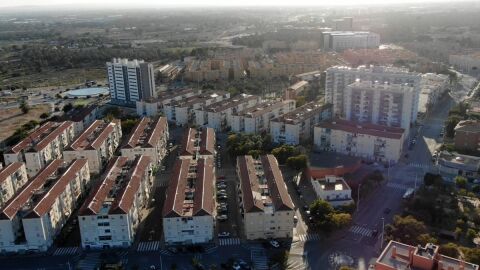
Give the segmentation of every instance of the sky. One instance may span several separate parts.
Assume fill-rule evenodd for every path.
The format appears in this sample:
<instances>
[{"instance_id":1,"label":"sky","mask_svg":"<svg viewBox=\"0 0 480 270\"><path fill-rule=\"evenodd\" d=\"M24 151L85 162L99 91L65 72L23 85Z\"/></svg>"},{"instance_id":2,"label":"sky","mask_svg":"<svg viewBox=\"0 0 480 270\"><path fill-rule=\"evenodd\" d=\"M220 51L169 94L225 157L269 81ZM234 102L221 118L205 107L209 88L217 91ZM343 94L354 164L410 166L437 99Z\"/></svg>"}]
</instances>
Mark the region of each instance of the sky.
<instances>
[{"instance_id":1,"label":"sky","mask_svg":"<svg viewBox=\"0 0 480 270\"><path fill-rule=\"evenodd\" d=\"M331 5L351 5L374 4L420 3L443 2L456 2L461 0L12 0L0 0L0 7L7 7L32 6L40 5L44 6L55 5L81 5L93 7L96 6L108 6L115 7L135 5L136 6L308 6Z\"/></svg>"}]
</instances>

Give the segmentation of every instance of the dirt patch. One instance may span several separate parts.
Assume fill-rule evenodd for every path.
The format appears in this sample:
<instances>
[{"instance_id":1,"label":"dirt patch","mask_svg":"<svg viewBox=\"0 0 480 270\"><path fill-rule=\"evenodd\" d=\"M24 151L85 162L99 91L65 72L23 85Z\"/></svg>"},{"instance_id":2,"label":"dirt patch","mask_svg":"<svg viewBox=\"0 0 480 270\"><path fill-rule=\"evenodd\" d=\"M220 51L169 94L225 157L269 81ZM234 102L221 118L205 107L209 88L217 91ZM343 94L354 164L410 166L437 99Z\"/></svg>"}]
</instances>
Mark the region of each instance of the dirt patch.
<instances>
[{"instance_id":1,"label":"dirt patch","mask_svg":"<svg viewBox=\"0 0 480 270\"><path fill-rule=\"evenodd\" d=\"M31 120L35 120L40 121L40 114L51 111L50 105L36 105L31 107L30 111L26 114L23 114L19 108L0 109L0 141L3 141L14 133L16 129Z\"/></svg>"}]
</instances>

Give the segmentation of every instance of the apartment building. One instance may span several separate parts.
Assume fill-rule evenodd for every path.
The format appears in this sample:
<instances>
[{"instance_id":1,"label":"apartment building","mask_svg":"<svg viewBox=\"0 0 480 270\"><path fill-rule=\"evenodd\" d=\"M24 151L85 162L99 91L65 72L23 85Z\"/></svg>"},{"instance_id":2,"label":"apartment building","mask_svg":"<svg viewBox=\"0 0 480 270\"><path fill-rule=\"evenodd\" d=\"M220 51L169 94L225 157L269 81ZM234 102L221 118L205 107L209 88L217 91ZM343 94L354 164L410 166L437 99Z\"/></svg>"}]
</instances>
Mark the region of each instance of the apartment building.
<instances>
[{"instance_id":1,"label":"apartment building","mask_svg":"<svg viewBox=\"0 0 480 270\"><path fill-rule=\"evenodd\" d=\"M257 96L242 94L237 96L217 102L205 107L203 110L198 110L195 112L196 116L196 125L212 128L217 131L221 131L232 126L232 115L236 113L251 107L255 105L260 102L260 98Z\"/></svg>"},{"instance_id":2,"label":"apartment building","mask_svg":"<svg viewBox=\"0 0 480 270\"><path fill-rule=\"evenodd\" d=\"M81 159L68 163L60 159L55 159L26 184L4 206L0 212L0 252L45 251L52 245L54 240L73 212L79 202L80 198L84 195L90 183L90 177L87 160Z\"/></svg>"},{"instance_id":3,"label":"apartment building","mask_svg":"<svg viewBox=\"0 0 480 270\"><path fill-rule=\"evenodd\" d=\"M333 121L320 123L314 129L314 144L317 149L322 150L333 151L348 155L360 157L364 159L384 162L395 163L400 159L406 134L403 128L385 126L367 123L360 124L352 121L337 119Z\"/></svg>"},{"instance_id":4,"label":"apartment building","mask_svg":"<svg viewBox=\"0 0 480 270\"><path fill-rule=\"evenodd\" d=\"M113 155L117 147L119 146L122 135L120 120L115 120L108 123L101 120L96 120L79 136L69 145L66 148L64 152L64 159L68 161L76 159L86 159L88 160L90 172L96 174L100 173L102 169Z\"/></svg>"},{"instance_id":5,"label":"apartment building","mask_svg":"<svg viewBox=\"0 0 480 270\"><path fill-rule=\"evenodd\" d=\"M151 118L147 117L143 117L125 140L120 150L122 156L128 157L130 160L134 160L137 156L144 155L150 158L154 167L159 166L167 154L167 144L169 136L169 132L167 120L165 117Z\"/></svg>"},{"instance_id":6,"label":"apartment building","mask_svg":"<svg viewBox=\"0 0 480 270\"><path fill-rule=\"evenodd\" d=\"M235 132L249 133L253 133L270 132L270 120L276 118L295 109L296 100L283 100L281 101L267 101L255 105L242 111L236 113L232 115L232 119L231 130Z\"/></svg>"},{"instance_id":7,"label":"apartment building","mask_svg":"<svg viewBox=\"0 0 480 270\"><path fill-rule=\"evenodd\" d=\"M479 151L480 149L480 121L468 120L462 120L456 125L455 130L454 142L455 148L460 150Z\"/></svg>"},{"instance_id":8,"label":"apartment building","mask_svg":"<svg viewBox=\"0 0 480 270\"><path fill-rule=\"evenodd\" d=\"M215 131L211 128L196 129L190 128L185 131L180 148L179 148L178 152L180 159L194 159L201 158L214 157L216 154L215 146L216 142L216 138Z\"/></svg>"},{"instance_id":9,"label":"apartment building","mask_svg":"<svg viewBox=\"0 0 480 270\"><path fill-rule=\"evenodd\" d=\"M340 52L347 49L357 49L378 48L380 45L380 37L377 33L362 31L328 31L322 33L323 49L326 50L330 50Z\"/></svg>"},{"instance_id":10,"label":"apartment building","mask_svg":"<svg viewBox=\"0 0 480 270\"><path fill-rule=\"evenodd\" d=\"M473 53L462 54L450 55L449 58L449 64L455 67L456 69L462 71L460 72L466 73L472 76L479 77L480 73L480 54L479 52L475 52Z\"/></svg>"},{"instance_id":11,"label":"apartment building","mask_svg":"<svg viewBox=\"0 0 480 270\"><path fill-rule=\"evenodd\" d=\"M5 163L8 164L15 162L26 162L27 174L32 177L53 160L58 158L62 158L62 153L66 146L74 139L74 126L72 121L65 121L63 122L48 122L38 128L27 137L15 145L8 151L4 155Z\"/></svg>"},{"instance_id":12,"label":"apartment building","mask_svg":"<svg viewBox=\"0 0 480 270\"><path fill-rule=\"evenodd\" d=\"M215 173L215 168L213 158L188 159L178 159L175 163L169 184L163 210L163 229L165 242L168 244L194 244L211 242L213 240L215 221L215 211L214 184L216 180Z\"/></svg>"},{"instance_id":13,"label":"apartment building","mask_svg":"<svg viewBox=\"0 0 480 270\"><path fill-rule=\"evenodd\" d=\"M142 60L133 60L131 61L127 59L114 58L111 62L106 63L107 68L110 97L112 103L127 106L136 106L136 101L145 100L156 98L154 70L152 64L147 63Z\"/></svg>"},{"instance_id":14,"label":"apartment building","mask_svg":"<svg viewBox=\"0 0 480 270\"><path fill-rule=\"evenodd\" d=\"M25 164L21 162L14 162L1 169L0 170L0 209L4 206L6 202L10 200L18 190L23 187L28 180L28 176L27 176Z\"/></svg>"},{"instance_id":15,"label":"apartment building","mask_svg":"<svg viewBox=\"0 0 480 270\"><path fill-rule=\"evenodd\" d=\"M454 178L459 175L469 178L475 178L479 177L480 165L480 157L476 156L466 155L460 154L455 152L441 151L437 159L438 172L441 173L445 180L449 180L454 182Z\"/></svg>"},{"instance_id":16,"label":"apartment building","mask_svg":"<svg viewBox=\"0 0 480 270\"><path fill-rule=\"evenodd\" d=\"M201 90L187 89L177 89L173 90L159 92L157 97L155 98L141 100L136 102L136 109L137 115L142 116L158 116L163 110L165 105L173 101L173 100L178 101L201 93Z\"/></svg>"},{"instance_id":17,"label":"apartment building","mask_svg":"<svg viewBox=\"0 0 480 270\"><path fill-rule=\"evenodd\" d=\"M332 28L336 31L353 31L353 18L351 17L342 17L344 18L336 19L332 20Z\"/></svg>"},{"instance_id":18,"label":"apartment building","mask_svg":"<svg viewBox=\"0 0 480 270\"><path fill-rule=\"evenodd\" d=\"M319 104L315 102L310 102L290 112L273 119L270 122L270 133L274 142L283 144L298 145L302 141L312 140L313 136L314 126L322 121L330 120L332 116L332 104Z\"/></svg>"},{"instance_id":19,"label":"apartment building","mask_svg":"<svg viewBox=\"0 0 480 270\"><path fill-rule=\"evenodd\" d=\"M245 237L250 240L258 239L281 238L290 238L293 234L295 212L293 203L288 193L286 185L276 159L273 155L263 155L259 159L255 159L251 156L241 156L237 157L237 164L236 168L239 179L238 191L239 195L239 203Z\"/></svg>"},{"instance_id":20,"label":"apartment building","mask_svg":"<svg viewBox=\"0 0 480 270\"><path fill-rule=\"evenodd\" d=\"M384 66L360 66L356 68L352 68L343 66L335 66L327 69L326 72L325 95L325 102L333 104L333 112L335 117L344 117L345 107L344 105L345 101L344 94L348 85L353 84L358 78L362 81L369 81L382 83L387 82L391 84L403 84L407 83L415 89L415 94L413 99L414 105L413 103L410 120L416 122L418 110L418 104L421 81L421 74L409 72L408 69Z\"/></svg>"},{"instance_id":21,"label":"apartment building","mask_svg":"<svg viewBox=\"0 0 480 270\"><path fill-rule=\"evenodd\" d=\"M94 105L90 105L88 106L79 108L75 108L66 113L64 117L66 119L64 120L72 121L74 126L74 132L75 136L77 136L81 134L91 123L96 120L98 113L98 106Z\"/></svg>"},{"instance_id":22,"label":"apartment building","mask_svg":"<svg viewBox=\"0 0 480 270\"><path fill-rule=\"evenodd\" d=\"M114 157L110 160L98 186L94 188L80 209L78 215L82 247L87 249L123 247L128 247L133 243L139 224L143 221L146 216L143 210L149 205L151 198L151 194L154 178L152 171L152 164L150 158L142 155L130 160L126 157Z\"/></svg>"},{"instance_id":23,"label":"apartment building","mask_svg":"<svg viewBox=\"0 0 480 270\"><path fill-rule=\"evenodd\" d=\"M180 100L174 100L169 103L165 104L163 110L169 122L175 123L178 125L186 125L190 123L194 123L196 120L196 113L203 113L203 109L211 104L230 98L230 94L227 92L218 92L214 93L204 93L196 95Z\"/></svg>"},{"instance_id":24,"label":"apartment building","mask_svg":"<svg viewBox=\"0 0 480 270\"><path fill-rule=\"evenodd\" d=\"M307 89L309 83L307 81L301 80L290 86L286 89L284 95L284 99L294 99L305 90Z\"/></svg>"},{"instance_id":25,"label":"apartment building","mask_svg":"<svg viewBox=\"0 0 480 270\"><path fill-rule=\"evenodd\" d=\"M409 269L428 270L478 270L479 266L462 260L446 256L439 253L439 246L428 242L424 247L420 246L412 246L391 240L387 245L378 258L375 263L374 270L405 270Z\"/></svg>"},{"instance_id":26,"label":"apartment building","mask_svg":"<svg viewBox=\"0 0 480 270\"><path fill-rule=\"evenodd\" d=\"M442 96L447 92L449 83L449 79L447 75L441 74L427 73L422 75L421 86L421 91L419 97L419 106L418 111L424 113L435 105Z\"/></svg>"},{"instance_id":27,"label":"apartment building","mask_svg":"<svg viewBox=\"0 0 480 270\"><path fill-rule=\"evenodd\" d=\"M344 95L344 113L345 119L361 123L369 123L394 127L401 127L408 131L410 127L412 106L414 104L415 90L412 86L406 85L373 82L369 81L360 81L358 78L355 82L347 86Z\"/></svg>"},{"instance_id":28,"label":"apartment building","mask_svg":"<svg viewBox=\"0 0 480 270\"><path fill-rule=\"evenodd\" d=\"M342 177L338 177L334 175L327 175L323 178L319 179L312 178L311 183L313 187L316 194L317 198L324 200L331 204L334 207L349 205L353 203L351 193L351 189L344 179Z\"/></svg>"}]
</instances>

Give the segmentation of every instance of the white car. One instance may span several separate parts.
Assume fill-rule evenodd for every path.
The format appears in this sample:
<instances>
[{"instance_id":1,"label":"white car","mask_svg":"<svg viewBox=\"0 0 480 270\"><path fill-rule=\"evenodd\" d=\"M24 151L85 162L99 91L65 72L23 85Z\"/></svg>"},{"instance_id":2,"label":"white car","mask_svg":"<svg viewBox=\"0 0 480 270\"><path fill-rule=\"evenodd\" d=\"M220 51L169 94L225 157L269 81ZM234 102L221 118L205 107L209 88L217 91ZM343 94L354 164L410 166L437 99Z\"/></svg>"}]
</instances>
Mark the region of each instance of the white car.
<instances>
[{"instance_id":1,"label":"white car","mask_svg":"<svg viewBox=\"0 0 480 270\"><path fill-rule=\"evenodd\" d=\"M223 237L229 237L230 235L230 233L228 232L222 232L218 234L218 237L222 238Z\"/></svg>"},{"instance_id":2,"label":"white car","mask_svg":"<svg viewBox=\"0 0 480 270\"><path fill-rule=\"evenodd\" d=\"M270 242L269 240L270 245L276 248L280 247L280 246L279 242L275 240L271 240Z\"/></svg>"}]
</instances>

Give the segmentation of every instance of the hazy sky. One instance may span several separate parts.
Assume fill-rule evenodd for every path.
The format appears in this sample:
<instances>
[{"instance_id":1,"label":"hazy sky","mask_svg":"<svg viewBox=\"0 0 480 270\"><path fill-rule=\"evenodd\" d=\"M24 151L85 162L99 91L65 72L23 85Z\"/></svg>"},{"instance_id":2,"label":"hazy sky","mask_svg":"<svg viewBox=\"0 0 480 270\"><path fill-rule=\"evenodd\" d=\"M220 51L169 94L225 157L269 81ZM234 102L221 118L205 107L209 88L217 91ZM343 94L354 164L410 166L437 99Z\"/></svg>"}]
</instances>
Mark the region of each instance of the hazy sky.
<instances>
[{"instance_id":1,"label":"hazy sky","mask_svg":"<svg viewBox=\"0 0 480 270\"><path fill-rule=\"evenodd\" d=\"M372 4L407 3L443 2L456 2L460 0L195 0L113 0L0 0L0 7L8 7L30 5L74 5L103 6L108 6L115 7L132 5L141 6L242 6L281 6L293 5L298 6L329 5L345 5Z\"/></svg>"}]
</instances>

